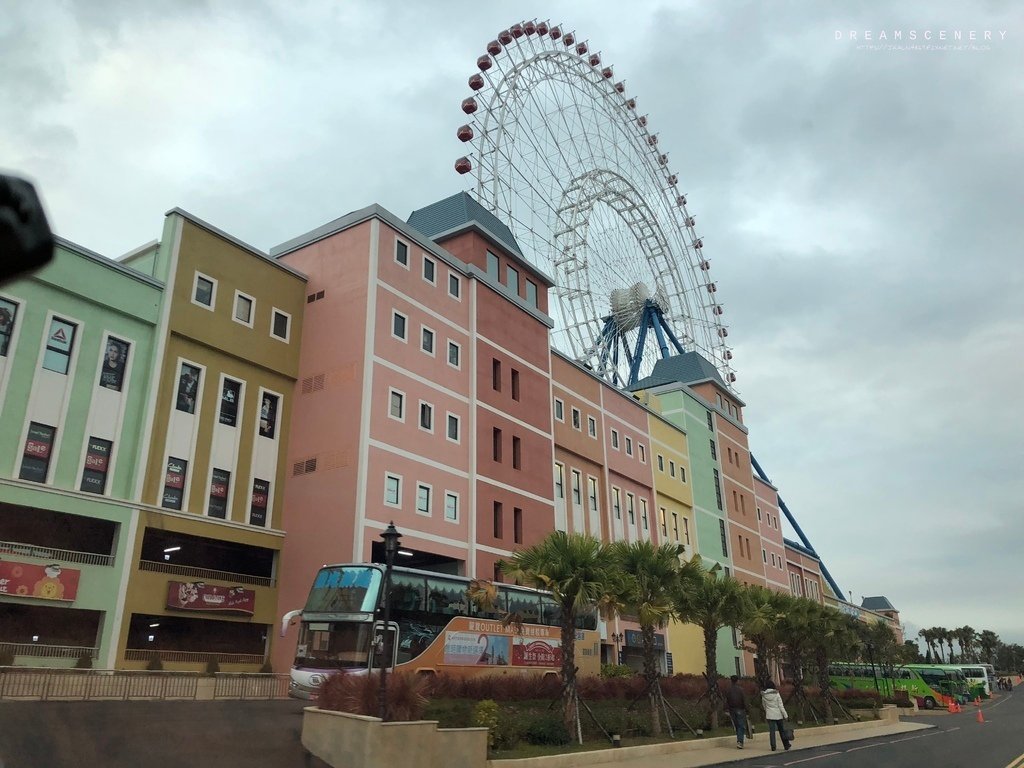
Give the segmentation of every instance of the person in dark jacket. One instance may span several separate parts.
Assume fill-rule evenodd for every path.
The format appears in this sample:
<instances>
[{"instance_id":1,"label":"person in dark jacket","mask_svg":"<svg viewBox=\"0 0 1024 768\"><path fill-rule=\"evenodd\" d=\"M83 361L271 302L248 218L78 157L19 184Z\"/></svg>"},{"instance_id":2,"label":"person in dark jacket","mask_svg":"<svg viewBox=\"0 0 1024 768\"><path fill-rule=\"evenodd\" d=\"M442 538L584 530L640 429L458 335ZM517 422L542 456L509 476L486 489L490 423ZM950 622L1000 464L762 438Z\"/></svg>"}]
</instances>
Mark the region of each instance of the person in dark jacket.
<instances>
[{"instance_id":1,"label":"person in dark jacket","mask_svg":"<svg viewBox=\"0 0 1024 768\"><path fill-rule=\"evenodd\" d=\"M748 705L745 693L739 684L737 675L732 675L731 680L731 686L726 694L726 703L728 711L736 732L738 749L743 749L747 726Z\"/></svg>"}]
</instances>

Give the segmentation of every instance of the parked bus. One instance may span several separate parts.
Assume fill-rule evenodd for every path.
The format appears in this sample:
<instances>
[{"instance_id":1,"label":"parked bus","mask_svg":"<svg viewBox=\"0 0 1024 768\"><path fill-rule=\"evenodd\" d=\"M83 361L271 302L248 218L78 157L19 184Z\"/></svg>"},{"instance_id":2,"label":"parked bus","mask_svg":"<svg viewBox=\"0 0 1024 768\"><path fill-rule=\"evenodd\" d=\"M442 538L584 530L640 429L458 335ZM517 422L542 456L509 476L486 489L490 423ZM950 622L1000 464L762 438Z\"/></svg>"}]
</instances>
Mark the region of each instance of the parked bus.
<instances>
[{"instance_id":1,"label":"parked bus","mask_svg":"<svg viewBox=\"0 0 1024 768\"><path fill-rule=\"evenodd\" d=\"M899 691L904 691L916 699L919 707L927 709L948 705L953 697L962 703L967 701L967 692L960 679L945 670L917 670L916 665L900 666L889 669L877 664L873 670L870 664L835 662L829 665L830 683L839 690L855 689L876 691L883 696L894 696Z\"/></svg>"},{"instance_id":2,"label":"parked bus","mask_svg":"<svg viewBox=\"0 0 1024 768\"><path fill-rule=\"evenodd\" d=\"M973 699L966 679L959 667L951 665L927 664L912 664L905 666L918 674L933 688L940 690L945 694L953 696L958 703L966 703Z\"/></svg>"},{"instance_id":3,"label":"parked bus","mask_svg":"<svg viewBox=\"0 0 1024 768\"><path fill-rule=\"evenodd\" d=\"M982 664L964 664L960 665L948 665L961 670L965 678L971 693L972 697L990 698L991 694L991 687L988 678L987 671Z\"/></svg>"},{"instance_id":4,"label":"parked bus","mask_svg":"<svg viewBox=\"0 0 1024 768\"><path fill-rule=\"evenodd\" d=\"M391 573L390 622L386 631L378 619L385 567L374 564L341 564L322 567L316 575L304 609L284 615L281 631L283 637L291 620L300 618L298 642L288 693L294 698L311 699L325 678L337 672L360 673L386 665L389 669L464 675L486 672L506 674L555 674L561 669L560 608L549 594L523 587L496 583L497 600L493 610L481 610L466 598L470 578L394 566ZM596 613L591 612L577 618L576 663L582 674L597 674L600 669L600 636L596 629ZM510 614L522 619L521 626L503 626L501 619Z\"/></svg>"},{"instance_id":5,"label":"parked bus","mask_svg":"<svg viewBox=\"0 0 1024 768\"><path fill-rule=\"evenodd\" d=\"M993 664L981 663L977 665L985 669L989 684L990 693L995 686L996 682L996 676Z\"/></svg>"}]
</instances>

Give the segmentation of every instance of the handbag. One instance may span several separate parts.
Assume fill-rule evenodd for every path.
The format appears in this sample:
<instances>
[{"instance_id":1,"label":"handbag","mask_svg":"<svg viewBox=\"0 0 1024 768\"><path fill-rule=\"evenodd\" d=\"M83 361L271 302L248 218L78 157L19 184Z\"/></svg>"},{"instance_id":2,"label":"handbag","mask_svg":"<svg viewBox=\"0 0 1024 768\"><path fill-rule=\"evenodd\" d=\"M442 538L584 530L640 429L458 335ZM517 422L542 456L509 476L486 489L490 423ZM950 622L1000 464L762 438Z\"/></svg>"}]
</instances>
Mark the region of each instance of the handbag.
<instances>
[{"instance_id":1,"label":"handbag","mask_svg":"<svg viewBox=\"0 0 1024 768\"><path fill-rule=\"evenodd\" d=\"M782 731L784 739L788 742L792 742L795 737L793 728L784 723Z\"/></svg>"}]
</instances>

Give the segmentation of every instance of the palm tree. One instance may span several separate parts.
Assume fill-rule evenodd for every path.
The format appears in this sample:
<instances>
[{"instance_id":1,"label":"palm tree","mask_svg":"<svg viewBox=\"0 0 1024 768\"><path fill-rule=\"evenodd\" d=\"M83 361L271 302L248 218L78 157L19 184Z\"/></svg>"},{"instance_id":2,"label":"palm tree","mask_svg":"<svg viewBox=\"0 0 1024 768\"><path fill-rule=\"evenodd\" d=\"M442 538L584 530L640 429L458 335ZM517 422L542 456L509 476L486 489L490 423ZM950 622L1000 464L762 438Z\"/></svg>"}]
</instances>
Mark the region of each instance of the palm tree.
<instances>
[{"instance_id":1,"label":"palm tree","mask_svg":"<svg viewBox=\"0 0 1024 768\"><path fill-rule=\"evenodd\" d=\"M771 667L781 662L781 645L778 633L779 622L787 612L793 598L786 594L758 586L748 586L744 591L746 603L743 619L739 627L745 640L754 647L750 649L754 653L755 677L760 688L764 689L772 678Z\"/></svg>"},{"instance_id":2,"label":"palm tree","mask_svg":"<svg viewBox=\"0 0 1024 768\"><path fill-rule=\"evenodd\" d=\"M655 659L655 630L661 628L677 616L676 593L681 587L692 582L693 572L700 566L681 564L680 556L684 549L681 545L668 543L657 546L648 541L629 542L621 541L610 545L611 558L621 577L616 595L622 612L636 618L640 626L643 657L643 673L648 686L653 731L654 735L661 735L661 720L659 712L659 703L654 686L660 672ZM688 576L681 575L684 570L689 572Z\"/></svg>"},{"instance_id":3,"label":"palm tree","mask_svg":"<svg viewBox=\"0 0 1024 768\"><path fill-rule=\"evenodd\" d=\"M746 603L744 599L744 587L733 578L720 574L721 568L718 564L709 571L700 570L699 576L688 572L680 577L685 582L676 594L678 616L682 621L700 626L703 634L705 652L707 692L711 709L711 729L718 728L718 715L722 700L718 684L717 657L717 638L719 630L728 626L740 626L743 622ZM700 563L699 556L695 555L690 561Z\"/></svg>"},{"instance_id":4,"label":"palm tree","mask_svg":"<svg viewBox=\"0 0 1024 768\"><path fill-rule=\"evenodd\" d=\"M939 663L945 663L946 661L943 649L943 644L949 636L949 630L942 626L932 628L935 637L936 647L938 652L937 661Z\"/></svg>"},{"instance_id":5,"label":"palm tree","mask_svg":"<svg viewBox=\"0 0 1024 768\"><path fill-rule=\"evenodd\" d=\"M979 639L979 643L982 659L982 661L989 664L993 664L993 659L1000 642L998 635L990 630L983 630L980 634Z\"/></svg>"},{"instance_id":6,"label":"palm tree","mask_svg":"<svg viewBox=\"0 0 1024 768\"><path fill-rule=\"evenodd\" d=\"M936 640L935 630L931 628L920 629L918 635L925 641L930 659L937 658L935 653L934 644Z\"/></svg>"},{"instance_id":7,"label":"palm tree","mask_svg":"<svg viewBox=\"0 0 1024 768\"><path fill-rule=\"evenodd\" d=\"M831 685L829 671L830 662L851 657L857 641L857 635L852 625L856 620L829 607L819 606L812 612L810 628L812 632L810 646L816 667L818 684L824 709L825 720L827 724L833 720Z\"/></svg>"},{"instance_id":8,"label":"palm tree","mask_svg":"<svg viewBox=\"0 0 1024 768\"><path fill-rule=\"evenodd\" d=\"M554 531L534 546L515 552L508 561L499 561L499 567L504 574L521 584L549 591L560 607L562 703L563 720L568 731L573 732L576 719L576 688L575 639L577 616L589 609L607 607L615 590L616 578L614 566L609 554L609 546L590 536L560 531Z\"/></svg>"},{"instance_id":9,"label":"palm tree","mask_svg":"<svg viewBox=\"0 0 1024 768\"><path fill-rule=\"evenodd\" d=\"M802 710L807 698L803 690L804 680L804 671L808 666L815 640L814 620L822 607L814 601L804 598L794 598L789 610L780 622L779 628L781 639L784 645L784 655L788 665L787 672L794 687L790 699L796 699Z\"/></svg>"},{"instance_id":10,"label":"palm tree","mask_svg":"<svg viewBox=\"0 0 1024 768\"><path fill-rule=\"evenodd\" d=\"M947 645L949 650L948 661L950 664L954 663L955 659L953 648L953 641L955 637L954 632L956 630L947 630L943 628L943 639Z\"/></svg>"},{"instance_id":11,"label":"palm tree","mask_svg":"<svg viewBox=\"0 0 1024 768\"><path fill-rule=\"evenodd\" d=\"M957 640L960 646L962 662L977 661L975 654L975 645L977 638L977 633L970 625L965 625L955 630Z\"/></svg>"}]
</instances>

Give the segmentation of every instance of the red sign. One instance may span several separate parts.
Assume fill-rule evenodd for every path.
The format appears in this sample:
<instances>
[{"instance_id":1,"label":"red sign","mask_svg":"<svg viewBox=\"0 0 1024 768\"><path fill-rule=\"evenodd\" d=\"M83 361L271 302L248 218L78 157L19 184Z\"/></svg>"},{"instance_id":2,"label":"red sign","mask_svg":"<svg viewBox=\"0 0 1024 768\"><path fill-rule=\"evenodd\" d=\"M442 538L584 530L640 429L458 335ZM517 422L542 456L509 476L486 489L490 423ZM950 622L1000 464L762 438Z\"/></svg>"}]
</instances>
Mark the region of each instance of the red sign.
<instances>
[{"instance_id":1,"label":"red sign","mask_svg":"<svg viewBox=\"0 0 1024 768\"><path fill-rule=\"evenodd\" d=\"M168 581L167 607L182 610L244 613L251 616L254 612L255 604L255 591L238 587L226 587L206 584L202 582L188 582Z\"/></svg>"},{"instance_id":2,"label":"red sign","mask_svg":"<svg viewBox=\"0 0 1024 768\"><path fill-rule=\"evenodd\" d=\"M76 597L80 574L80 570L64 568L57 564L43 566L4 560L0 562L0 594L51 600L73 601Z\"/></svg>"},{"instance_id":3,"label":"red sign","mask_svg":"<svg viewBox=\"0 0 1024 768\"><path fill-rule=\"evenodd\" d=\"M512 665L517 666L559 667L561 663L561 648L552 645L542 640L535 640L528 642L518 642L513 645L512 652Z\"/></svg>"}]
</instances>

